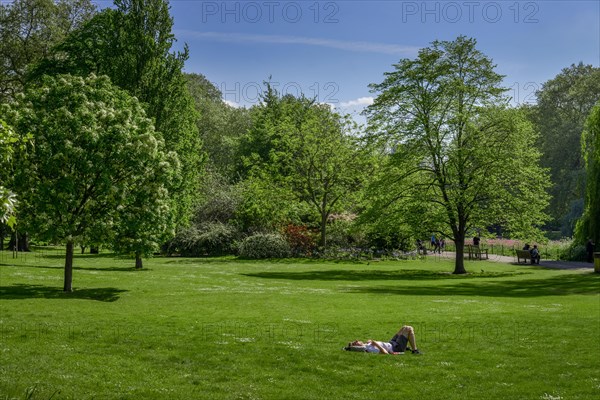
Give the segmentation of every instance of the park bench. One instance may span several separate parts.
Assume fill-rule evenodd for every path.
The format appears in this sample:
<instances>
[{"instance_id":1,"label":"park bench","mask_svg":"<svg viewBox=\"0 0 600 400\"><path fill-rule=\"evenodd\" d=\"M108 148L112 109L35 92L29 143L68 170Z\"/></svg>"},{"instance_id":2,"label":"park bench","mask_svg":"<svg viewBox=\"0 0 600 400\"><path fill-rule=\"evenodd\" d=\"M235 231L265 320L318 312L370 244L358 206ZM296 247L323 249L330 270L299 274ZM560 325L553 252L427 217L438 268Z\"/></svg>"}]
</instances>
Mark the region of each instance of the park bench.
<instances>
[{"instance_id":1,"label":"park bench","mask_svg":"<svg viewBox=\"0 0 600 400\"><path fill-rule=\"evenodd\" d=\"M527 263L527 260L531 260L531 255L529 251L530 250L522 250L516 249L517 261L519 263L521 263L521 259L523 259L523 262Z\"/></svg>"},{"instance_id":2,"label":"park bench","mask_svg":"<svg viewBox=\"0 0 600 400\"><path fill-rule=\"evenodd\" d=\"M482 260L485 255L485 259L489 259L488 253L488 249L486 248L482 248L478 246L471 245L467 245L468 257L469 260Z\"/></svg>"}]
</instances>

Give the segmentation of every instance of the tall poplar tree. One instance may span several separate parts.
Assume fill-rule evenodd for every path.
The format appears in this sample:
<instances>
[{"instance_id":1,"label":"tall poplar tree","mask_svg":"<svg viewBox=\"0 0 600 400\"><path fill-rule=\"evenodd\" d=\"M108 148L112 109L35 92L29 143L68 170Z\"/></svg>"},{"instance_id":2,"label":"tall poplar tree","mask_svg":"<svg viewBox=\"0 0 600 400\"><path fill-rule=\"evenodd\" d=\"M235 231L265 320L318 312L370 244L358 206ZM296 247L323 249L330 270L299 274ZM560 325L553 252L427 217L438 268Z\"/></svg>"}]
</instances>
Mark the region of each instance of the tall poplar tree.
<instances>
[{"instance_id":1,"label":"tall poplar tree","mask_svg":"<svg viewBox=\"0 0 600 400\"><path fill-rule=\"evenodd\" d=\"M10 2L0 2L0 100L6 100L12 98L24 88L28 69L45 57L50 54L52 48L61 42L69 33L78 28L93 16L96 9L90 0L17 0Z\"/></svg>"}]
</instances>

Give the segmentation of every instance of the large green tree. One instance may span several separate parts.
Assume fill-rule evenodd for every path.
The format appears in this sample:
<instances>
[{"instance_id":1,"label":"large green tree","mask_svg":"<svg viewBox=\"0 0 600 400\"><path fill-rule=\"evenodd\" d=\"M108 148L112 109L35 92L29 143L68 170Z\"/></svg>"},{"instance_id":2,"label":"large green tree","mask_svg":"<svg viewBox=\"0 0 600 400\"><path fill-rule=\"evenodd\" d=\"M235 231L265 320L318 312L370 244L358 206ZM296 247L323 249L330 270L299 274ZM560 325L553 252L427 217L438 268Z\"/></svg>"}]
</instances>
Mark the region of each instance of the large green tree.
<instances>
[{"instance_id":1,"label":"large green tree","mask_svg":"<svg viewBox=\"0 0 600 400\"><path fill-rule=\"evenodd\" d=\"M540 155L534 145L536 136L531 125L519 111L505 108L504 90L500 85L503 77L495 72L493 62L477 49L475 40L461 36L453 41L434 41L430 47L420 50L416 59L404 59L394 65L394 71L385 74L383 83L371 85L372 91L378 95L367 111L374 137L382 139L390 148L388 176L378 183L379 191L386 200L376 202L375 206L399 202L405 204L406 216L401 218L421 224L432 223L431 229L438 229L456 242L456 260L454 273L465 273L464 260L465 239L470 230L485 228L492 224L502 224L514 234L529 233L544 220L543 210L547 201L545 190L547 176L538 165ZM424 209L421 220L409 212Z\"/></svg>"},{"instance_id":2,"label":"large green tree","mask_svg":"<svg viewBox=\"0 0 600 400\"><path fill-rule=\"evenodd\" d=\"M278 144L282 143L285 132L278 128L283 119L283 108L285 102L295 101L292 96L281 97L269 83L265 83L266 89L261 98L261 102L250 109L251 127L239 138L239 142L234 159L235 165L235 173L240 181L237 186L243 200L239 206L236 217L243 230L269 230L290 222L299 223L306 222L303 217L306 214L290 190L281 184L281 177L286 175L283 170L283 166L273 162L272 157L276 153Z\"/></svg>"},{"instance_id":3,"label":"large green tree","mask_svg":"<svg viewBox=\"0 0 600 400\"><path fill-rule=\"evenodd\" d=\"M278 153L277 162L289 166L289 174L285 179L297 199L307 204L318 216L320 231L320 246L326 248L327 228L331 215L353 205L351 199L356 199L371 170L367 151L355 133L355 123L348 118L344 119L330 109L328 105L313 104L304 110L305 114L300 120L285 121L283 128L289 132L284 145Z\"/></svg>"},{"instance_id":4,"label":"large green tree","mask_svg":"<svg viewBox=\"0 0 600 400\"><path fill-rule=\"evenodd\" d=\"M197 122L199 133L203 143L207 159L206 167L215 173L220 175L230 182L234 182L239 178L235 170L237 153L240 139L251 126L250 111L245 108L234 108L223 101L221 91L201 74L185 74L187 85L199 115Z\"/></svg>"},{"instance_id":5,"label":"large green tree","mask_svg":"<svg viewBox=\"0 0 600 400\"><path fill-rule=\"evenodd\" d=\"M130 203L129 196L137 196L142 187L135 185L151 181L159 171L152 167L160 159L152 121L148 119L138 100L112 85L107 77L90 76L86 78L61 75L54 77L45 77L40 86L32 86L14 102L2 107L8 119L18 134L32 133L34 144L15 172L15 190L20 198L20 222L42 239L66 243L66 254L64 276L64 291L72 291L73 252L74 243L91 240L102 240L110 236L120 216L118 211Z\"/></svg>"},{"instance_id":6,"label":"large green tree","mask_svg":"<svg viewBox=\"0 0 600 400\"><path fill-rule=\"evenodd\" d=\"M176 186L171 187L172 205L176 210L178 223L185 224L191 215L193 208L193 199L198 189L203 158L197 124L198 116L182 70L188 57L187 45L182 52L171 51L176 39L172 32L173 20L169 12L168 0L115 0L115 9L108 8L101 11L79 29L72 32L59 46L55 47L50 55L33 70L29 77L33 81L46 74L68 73L86 76L91 73L108 76L115 85L126 90L143 104L148 116L153 119L156 130L163 136L167 151L175 151L180 159L182 178Z\"/></svg>"},{"instance_id":7,"label":"large green tree","mask_svg":"<svg viewBox=\"0 0 600 400\"><path fill-rule=\"evenodd\" d=\"M574 221L580 216L585 187L585 173L584 160L581 150L580 141L585 122L593 106L600 98L600 68L580 63L563 69L556 77L544 83L537 93L537 103L533 108L531 116L540 133L537 144L542 152L541 165L549 169L551 178L553 184L549 191L552 197L550 202L549 213L552 218L552 227L556 229L560 228L565 236L573 235Z\"/></svg>"},{"instance_id":8,"label":"large green tree","mask_svg":"<svg viewBox=\"0 0 600 400\"><path fill-rule=\"evenodd\" d=\"M342 210L349 205L368 176L369 164L364 150L355 133L357 128L350 118L344 118L332 111L328 105L317 104L314 100L286 95L281 98L271 86L267 85L263 103L254 110L254 124L242 142L242 150L248 152L242 158L252 180L264 182L271 199L288 196L292 200L301 203L314 217L320 229L320 245L325 248L327 227L331 215ZM273 186L269 191L267 185Z\"/></svg>"},{"instance_id":9,"label":"large green tree","mask_svg":"<svg viewBox=\"0 0 600 400\"><path fill-rule=\"evenodd\" d=\"M596 243L600 243L600 101L598 101L592 110L586 122L585 127L582 137L582 152L584 156L587 176L587 181L585 201L585 207L583 215L577 224L576 234L578 242L584 244L586 240L591 239Z\"/></svg>"},{"instance_id":10,"label":"large green tree","mask_svg":"<svg viewBox=\"0 0 600 400\"><path fill-rule=\"evenodd\" d=\"M12 98L17 93L21 92L26 82L27 69L48 55L53 47L60 43L68 34L79 27L95 13L95 7L90 0L16 0L0 4L0 100Z\"/></svg>"}]
</instances>

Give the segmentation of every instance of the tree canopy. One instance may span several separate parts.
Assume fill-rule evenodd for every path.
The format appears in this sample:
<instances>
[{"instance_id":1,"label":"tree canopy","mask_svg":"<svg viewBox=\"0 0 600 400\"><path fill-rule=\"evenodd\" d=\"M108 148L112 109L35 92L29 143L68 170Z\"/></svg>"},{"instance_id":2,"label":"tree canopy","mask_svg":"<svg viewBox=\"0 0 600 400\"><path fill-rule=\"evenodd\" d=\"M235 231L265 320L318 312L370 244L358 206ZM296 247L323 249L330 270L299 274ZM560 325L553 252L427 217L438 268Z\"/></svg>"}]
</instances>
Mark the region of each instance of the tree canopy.
<instances>
[{"instance_id":1,"label":"tree canopy","mask_svg":"<svg viewBox=\"0 0 600 400\"><path fill-rule=\"evenodd\" d=\"M581 138L582 148L582 153L584 157L587 176L587 180L585 200L585 207L583 215L577 224L576 236L579 243L582 244L587 240L591 239L596 243L600 243L600 101L598 101L591 111L589 116L586 121L585 128Z\"/></svg>"},{"instance_id":2,"label":"tree canopy","mask_svg":"<svg viewBox=\"0 0 600 400\"><path fill-rule=\"evenodd\" d=\"M201 74L185 74L188 89L192 97L199 116L197 123L198 131L207 155L207 168L221 175L229 182L236 182L239 178L236 169L236 158L240 139L247 131L251 125L250 111L245 108L235 108L228 105L223 101L221 91Z\"/></svg>"},{"instance_id":3,"label":"tree canopy","mask_svg":"<svg viewBox=\"0 0 600 400\"><path fill-rule=\"evenodd\" d=\"M0 4L0 100L12 98L16 94L22 91L26 81L26 76L29 68L49 54L52 48L60 43L71 32L79 27L95 13L95 7L90 0L16 0L12 2Z\"/></svg>"},{"instance_id":4,"label":"tree canopy","mask_svg":"<svg viewBox=\"0 0 600 400\"><path fill-rule=\"evenodd\" d=\"M13 128L0 118L0 166L2 181L0 181L0 222L6 224L10 227L14 227L16 221L15 214L17 202L16 194L12 192L9 188L5 187L6 181L12 170L12 165L13 155L16 150L23 147L26 141L29 140L30 135L25 135L22 139L14 132Z\"/></svg>"}]
</instances>

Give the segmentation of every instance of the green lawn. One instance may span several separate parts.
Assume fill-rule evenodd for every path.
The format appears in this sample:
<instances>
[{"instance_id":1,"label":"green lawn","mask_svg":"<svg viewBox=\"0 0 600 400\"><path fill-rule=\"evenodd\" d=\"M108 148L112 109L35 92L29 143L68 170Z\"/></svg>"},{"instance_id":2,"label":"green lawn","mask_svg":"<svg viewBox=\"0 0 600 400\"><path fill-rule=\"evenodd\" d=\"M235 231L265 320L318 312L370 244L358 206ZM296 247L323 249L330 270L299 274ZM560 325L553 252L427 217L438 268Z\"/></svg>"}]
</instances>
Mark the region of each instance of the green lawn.
<instances>
[{"instance_id":1,"label":"green lawn","mask_svg":"<svg viewBox=\"0 0 600 400\"><path fill-rule=\"evenodd\" d=\"M133 271L133 261L103 256L76 256L73 294L62 294L62 253L28 256L14 261L6 251L0 261L0 400L17 399L308 399L590 399L600 398L600 275L589 272L561 271L486 262L468 262L466 268L474 274L457 277L446 273L453 270L452 262L439 260L354 263L298 260L250 262L231 259L196 259L158 258L145 262L146 270ZM414 325L422 355L384 356L343 352L340 347L354 338L388 340L402 324Z\"/></svg>"}]
</instances>

